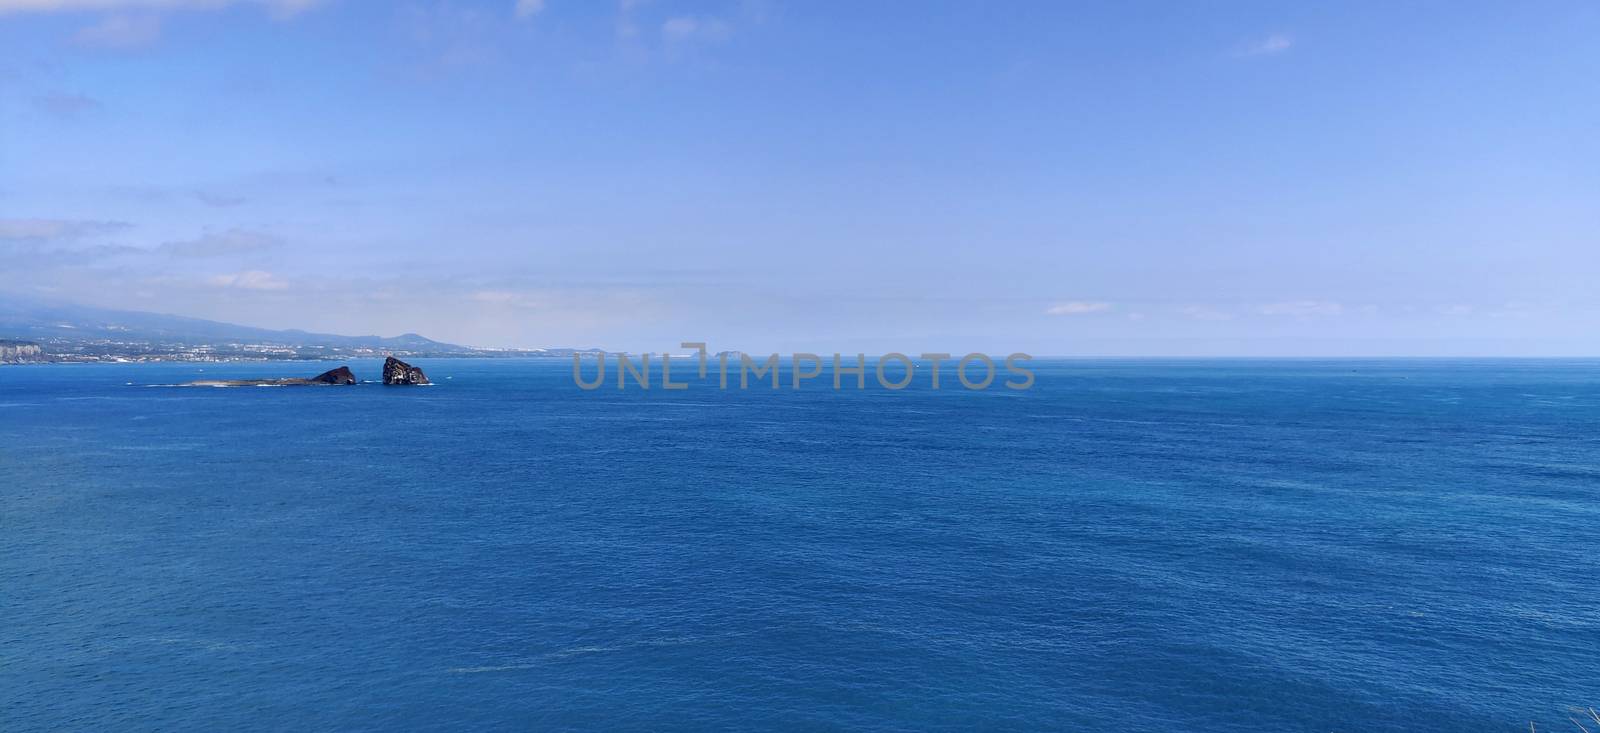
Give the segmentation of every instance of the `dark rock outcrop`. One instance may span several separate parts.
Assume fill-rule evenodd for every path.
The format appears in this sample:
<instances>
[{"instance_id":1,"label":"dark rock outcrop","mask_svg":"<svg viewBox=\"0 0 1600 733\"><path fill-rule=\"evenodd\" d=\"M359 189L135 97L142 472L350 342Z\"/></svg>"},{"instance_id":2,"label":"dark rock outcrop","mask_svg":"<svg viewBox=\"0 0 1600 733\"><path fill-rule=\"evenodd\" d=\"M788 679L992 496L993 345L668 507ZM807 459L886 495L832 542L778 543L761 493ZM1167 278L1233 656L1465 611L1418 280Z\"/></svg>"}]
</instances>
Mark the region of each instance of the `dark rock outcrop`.
<instances>
[{"instance_id":1,"label":"dark rock outcrop","mask_svg":"<svg viewBox=\"0 0 1600 733\"><path fill-rule=\"evenodd\" d=\"M333 385L353 385L359 382L348 367L342 366L310 378L276 378L225 380L201 380L187 383L183 386L238 387L255 386L310 386Z\"/></svg>"},{"instance_id":2,"label":"dark rock outcrop","mask_svg":"<svg viewBox=\"0 0 1600 733\"><path fill-rule=\"evenodd\" d=\"M323 384L350 385L356 384L358 380L347 366L342 366L337 368L323 373L311 378L310 382Z\"/></svg>"},{"instance_id":3,"label":"dark rock outcrop","mask_svg":"<svg viewBox=\"0 0 1600 733\"><path fill-rule=\"evenodd\" d=\"M383 368L383 385L426 385L431 383L420 368L414 367L391 356L386 358Z\"/></svg>"}]
</instances>

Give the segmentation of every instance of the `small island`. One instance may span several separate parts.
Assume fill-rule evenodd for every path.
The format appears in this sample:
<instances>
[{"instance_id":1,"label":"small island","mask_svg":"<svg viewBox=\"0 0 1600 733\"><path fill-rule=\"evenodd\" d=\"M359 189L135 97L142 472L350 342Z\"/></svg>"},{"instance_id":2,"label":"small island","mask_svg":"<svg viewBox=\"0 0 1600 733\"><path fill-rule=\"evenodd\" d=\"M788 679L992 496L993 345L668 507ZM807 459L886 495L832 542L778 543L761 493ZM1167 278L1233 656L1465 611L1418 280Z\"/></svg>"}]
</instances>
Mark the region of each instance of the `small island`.
<instances>
[{"instance_id":1,"label":"small island","mask_svg":"<svg viewBox=\"0 0 1600 733\"><path fill-rule=\"evenodd\" d=\"M382 380L384 385L427 385L431 383L421 369L410 365L391 356L386 358L383 368L383 376Z\"/></svg>"},{"instance_id":2,"label":"small island","mask_svg":"<svg viewBox=\"0 0 1600 733\"><path fill-rule=\"evenodd\" d=\"M201 380L187 383L183 386L238 387L255 386L312 386L335 385L353 385L359 382L347 366L341 366L310 378L283 378L224 380Z\"/></svg>"},{"instance_id":3,"label":"small island","mask_svg":"<svg viewBox=\"0 0 1600 733\"><path fill-rule=\"evenodd\" d=\"M309 378L280 378L196 380L176 386L207 387L260 387L353 385L361 383L348 366L341 366ZM430 381L421 369L392 357L386 357L382 372L382 384L403 386L410 385L431 385Z\"/></svg>"}]
</instances>

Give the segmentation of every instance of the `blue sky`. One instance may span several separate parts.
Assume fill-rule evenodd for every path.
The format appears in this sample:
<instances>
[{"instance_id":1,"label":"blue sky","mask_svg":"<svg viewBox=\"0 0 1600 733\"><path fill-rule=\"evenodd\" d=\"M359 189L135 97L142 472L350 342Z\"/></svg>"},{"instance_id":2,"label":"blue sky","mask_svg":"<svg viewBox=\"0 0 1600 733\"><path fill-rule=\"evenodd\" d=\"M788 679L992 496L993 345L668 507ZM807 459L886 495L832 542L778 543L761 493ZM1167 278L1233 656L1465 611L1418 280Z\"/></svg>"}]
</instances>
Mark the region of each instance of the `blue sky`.
<instances>
[{"instance_id":1,"label":"blue sky","mask_svg":"<svg viewBox=\"0 0 1600 733\"><path fill-rule=\"evenodd\" d=\"M668 350L684 339L753 351L970 351L1155 355L1600 354L1600 6L1592 2L1106 3L946 3L723 1L0 0L0 287L13 293L269 326L391 335L407 331L474 345Z\"/></svg>"}]
</instances>

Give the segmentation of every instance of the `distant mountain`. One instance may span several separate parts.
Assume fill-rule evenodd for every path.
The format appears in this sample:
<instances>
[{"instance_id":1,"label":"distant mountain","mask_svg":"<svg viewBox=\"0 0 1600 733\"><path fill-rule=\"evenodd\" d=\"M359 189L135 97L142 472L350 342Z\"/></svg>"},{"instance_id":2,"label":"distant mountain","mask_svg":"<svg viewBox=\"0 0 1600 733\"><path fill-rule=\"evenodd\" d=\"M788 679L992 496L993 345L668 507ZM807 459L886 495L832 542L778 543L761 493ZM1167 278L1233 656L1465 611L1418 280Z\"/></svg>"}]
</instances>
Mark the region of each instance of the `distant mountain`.
<instances>
[{"instance_id":1,"label":"distant mountain","mask_svg":"<svg viewBox=\"0 0 1600 733\"><path fill-rule=\"evenodd\" d=\"M387 351L440 355L465 355L479 353L477 349L435 341L413 333L393 337L336 335L294 330L274 330L172 315L110 309L0 295L0 338L33 341L47 344L98 342L139 343L168 346L264 345L286 348Z\"/></svg>"}]
</instances>

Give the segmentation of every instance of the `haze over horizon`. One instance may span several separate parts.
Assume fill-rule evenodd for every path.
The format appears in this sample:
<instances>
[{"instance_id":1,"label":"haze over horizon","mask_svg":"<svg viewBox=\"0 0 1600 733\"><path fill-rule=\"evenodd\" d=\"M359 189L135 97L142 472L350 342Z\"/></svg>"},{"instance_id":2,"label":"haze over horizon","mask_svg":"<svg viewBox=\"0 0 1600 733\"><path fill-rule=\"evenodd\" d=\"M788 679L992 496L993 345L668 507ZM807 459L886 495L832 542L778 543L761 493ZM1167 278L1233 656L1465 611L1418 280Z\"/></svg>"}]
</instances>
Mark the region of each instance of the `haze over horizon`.
<instances>
[{"instance_id":1,"label":"haze over horizon","mask_svg":"<svg viewBox=\"0 0 1600 733\"><path fill-rule=\"evenodd\" d=\"M675 351L683 339L750 351L1023 351L1043 355L1599 355L1600 132L1600 6L1590 2L1351 4L1315 8L1241 2L1189 7L1150 3L955 5L939 14L888 4L653 0L535 0L372 2L353 0L0 0L0 293L277 328L344 334L421 334L444 342L499 347L597 346L634 351Z\"/></svg>"}]
</instances>

